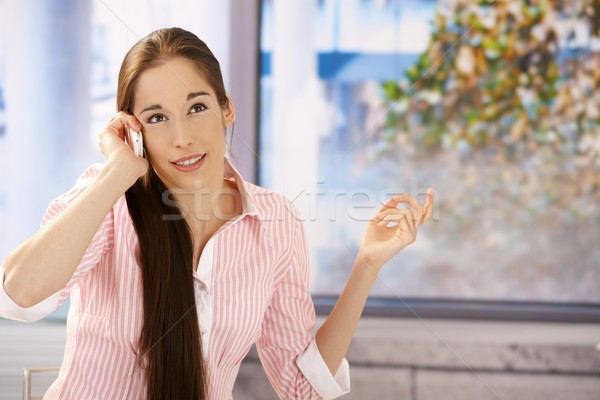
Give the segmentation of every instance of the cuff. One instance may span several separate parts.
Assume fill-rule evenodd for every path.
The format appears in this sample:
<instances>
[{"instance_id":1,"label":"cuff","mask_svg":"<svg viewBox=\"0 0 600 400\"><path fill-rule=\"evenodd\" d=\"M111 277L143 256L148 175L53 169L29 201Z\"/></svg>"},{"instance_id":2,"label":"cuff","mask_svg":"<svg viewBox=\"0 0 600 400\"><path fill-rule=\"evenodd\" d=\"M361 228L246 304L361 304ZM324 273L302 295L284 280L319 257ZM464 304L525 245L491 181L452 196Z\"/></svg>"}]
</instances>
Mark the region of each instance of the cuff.
<instances>
[{"instance_id":1,"label":"cuff","mask_svg":"<svg viewBox=\"0 0 600 400\"><path fill-rule=\"evenodd\" d=\"M33 306L28 308L24 308L16 304L10 296L6 292L4 288L4 261L0 267L0 317L25 322L31 322L39 320L43 318L52 312L59 298L60 291L57 292Z\"/></svg>"},{"instance_id":2,"label":"cuff","mask_svg":"<svg viewBox=\"0 0 600 400\"><path fill-rule=\"evenodd\" d=\"M319 351L314 338L313 338L305 352L299 356L296 362L302 373L318 394L326 400L336 398L350 391L350 378L348 361L344 358L334 377L322 357Z\"/></svg>"}]
</instances>

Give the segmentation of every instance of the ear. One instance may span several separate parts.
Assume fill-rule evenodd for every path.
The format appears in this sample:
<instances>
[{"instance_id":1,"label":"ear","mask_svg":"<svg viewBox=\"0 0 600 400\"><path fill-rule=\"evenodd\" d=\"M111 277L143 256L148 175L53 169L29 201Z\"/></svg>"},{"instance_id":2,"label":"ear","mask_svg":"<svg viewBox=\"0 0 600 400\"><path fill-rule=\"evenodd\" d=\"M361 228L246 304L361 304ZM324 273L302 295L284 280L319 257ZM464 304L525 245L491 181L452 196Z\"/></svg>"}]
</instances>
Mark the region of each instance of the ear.
<instances>
[{"instance_id":1,"label":"ear","mask_svg":"<svg viewBox=\"0 0 600 400\"><path fill-rule=\"evenodd\" d=\"M232 125L235 121L235 110L229 94L227 94L227 98L228 104L223 110L223 114L225 126L227 126Z\"/></svg>"}]
</instances>

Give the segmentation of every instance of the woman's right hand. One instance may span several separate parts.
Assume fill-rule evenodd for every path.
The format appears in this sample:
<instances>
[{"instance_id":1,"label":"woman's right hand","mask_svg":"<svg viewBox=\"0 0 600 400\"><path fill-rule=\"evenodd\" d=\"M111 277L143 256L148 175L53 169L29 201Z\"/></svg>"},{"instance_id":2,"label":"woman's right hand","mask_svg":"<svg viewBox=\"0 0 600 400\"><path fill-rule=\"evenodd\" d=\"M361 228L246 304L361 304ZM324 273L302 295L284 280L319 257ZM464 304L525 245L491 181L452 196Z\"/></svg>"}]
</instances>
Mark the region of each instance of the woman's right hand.
<instances>
[{"instance_id":1,"label":"woman's right hand","mask_svg":"<svg viewBox=\"0 0 600 400\"><path fill-rule=\"evenodd\" d=\"M108 162L114 164L124 175L132 185L136 180L147 172L149 166L148 161L144 158L136 156L129 146L125 142L126 129L132 129L139 132L143 127L136 117L125 112L119 112L110 119L108 123L99 135L99 145L102 153L107 158Z\"/></svg>"}]
</instances>

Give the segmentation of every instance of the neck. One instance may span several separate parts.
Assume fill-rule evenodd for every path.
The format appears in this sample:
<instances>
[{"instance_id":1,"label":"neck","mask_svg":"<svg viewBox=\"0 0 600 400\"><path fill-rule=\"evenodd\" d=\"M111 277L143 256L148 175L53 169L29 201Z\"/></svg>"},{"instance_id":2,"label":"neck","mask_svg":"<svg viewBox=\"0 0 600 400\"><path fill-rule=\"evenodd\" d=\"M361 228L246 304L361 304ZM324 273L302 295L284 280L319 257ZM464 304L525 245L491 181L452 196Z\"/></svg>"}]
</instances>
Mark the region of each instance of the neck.
<instances>
[{"instance_id":1,"label":"neck","mask_svg":"<svg viewBox=\"0 0 600 400\"><path fill-rule=\"evenodd\" d=\"M198 197L200 200L193 205L188 205L188 207L192 207L196 206L196 212L189 213L186 219L191 229L194 250L193 259L194 270L198 265L200 255L209 239L228 221L241 213L241 199L235 183L224 179L220 189L205 195Z\"/></svg>"},{"instance_id":2,"label":"neck","mask_svg":"<svg viewBox=\"0 0 600 400\"><path fill-rule=\"evenodd\" d=\"M178 195L176 199L182 206L184 217L191 228L194 237L194 241L204 241L201 238L212 235L216 230L229 220L240 214L242 210L241 200L236 183L226 179L222 178L221 179L199 190L186 193L182 195Z\"/></svg>"}]
</instances>

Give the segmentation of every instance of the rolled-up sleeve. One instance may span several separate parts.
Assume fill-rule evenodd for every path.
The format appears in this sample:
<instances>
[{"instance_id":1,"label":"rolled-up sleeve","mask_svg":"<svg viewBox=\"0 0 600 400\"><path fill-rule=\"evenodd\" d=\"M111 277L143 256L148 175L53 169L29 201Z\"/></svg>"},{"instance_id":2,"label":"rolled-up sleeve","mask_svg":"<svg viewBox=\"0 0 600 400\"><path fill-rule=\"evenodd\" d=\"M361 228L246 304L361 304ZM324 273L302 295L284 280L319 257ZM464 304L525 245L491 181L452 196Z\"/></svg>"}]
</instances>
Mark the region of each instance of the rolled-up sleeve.
<instances>
[{"instance_id":1,"label":"rolled-up sleeve","mask_svg":"<svg viewBox=\"0 0 600 400\"><path fill-rule=\"evenodd\" d=\"M308 251L305 232L302 223L298 218L294 218L292 238L289 248L278 261L280 265L281 277L277 281L271 302L264 319L261 338L257 343L257 349L267 376L278 396L283 399L333 399L350 391L349 365L345 358L335 376L331 374L316 345L312 332L315 321L315 312L309 289L309 272Z\"/></svg>"},{"instance_id":2,"label":"rolled-up sleeve","mask_svg":"<svg viewBox=\"0 0 600 400\"><path fill-rule=\"evenodd\" d=\"M349 365L348 361L344 358L335 375L332 375L328 367L322 357L318 349L315 338L313 338L305 352L298 357L297 364L305 377L324 399L333 399L342 395L350 391L350 380Z\"/></svg>"},{"instance_id":3,"label":"rolled-up sleeve","mask_svg":"<svg viewBox=\"0 0 600 400\"><path fill-rule=\"evenodd\" d=\"M60 291L55 293L32 307L24 308L18 305L9 297L4 288L3 283L0 287L0 317L25 322L31 322L39 320L46 316L51 312L59 307L58 301L60 297ZM0 267L0 282L4 282L4 261Z\"/></svg>"},{"instance_id":4,"label":"rolled-up sleeve","mask_svg":"<svg viewBox=\"0 0 600 400\"><path fill-rule=\"evenodd\" d=\"M72 287L88 274L90 270L98 264L102 256L112 248L114 239L114 218L112 209L104 219L90 243L79 264L65 287L33 306L27 308L19 307L6 292L4 288L4 261L0 267L0 313L0 317L27 322L31 322L39 320L56 310L63 304L68 297ZM42 221L42 227L60 215L87 187L98 173L101 167L97 163L86 170L72 189L52 201L47 209Z\"/></svg>"}]
</instances>

